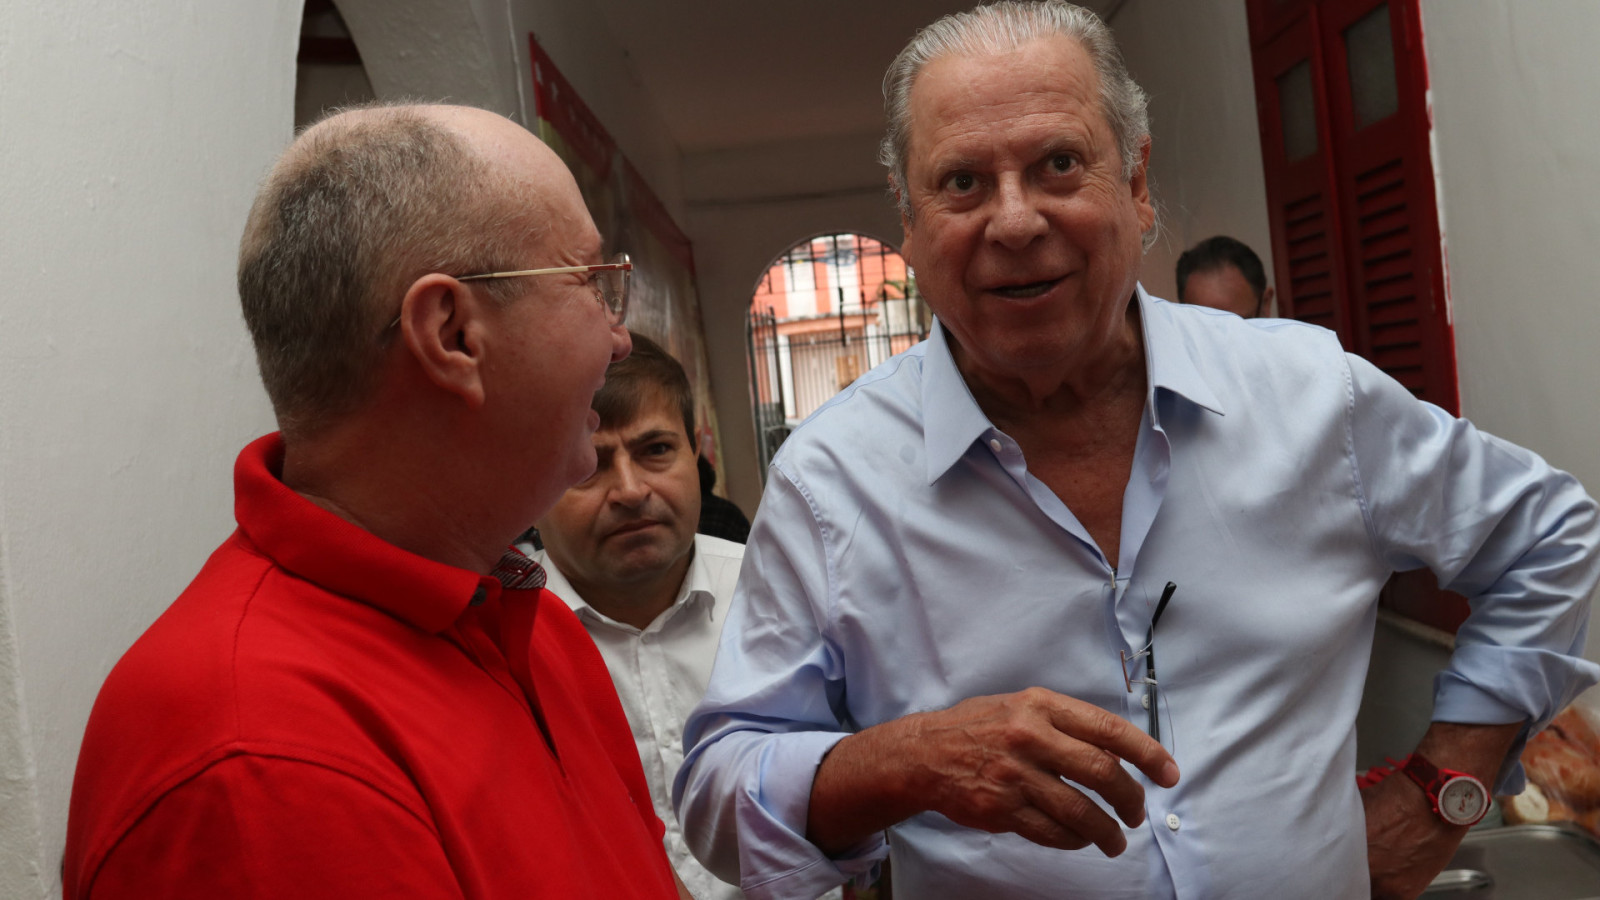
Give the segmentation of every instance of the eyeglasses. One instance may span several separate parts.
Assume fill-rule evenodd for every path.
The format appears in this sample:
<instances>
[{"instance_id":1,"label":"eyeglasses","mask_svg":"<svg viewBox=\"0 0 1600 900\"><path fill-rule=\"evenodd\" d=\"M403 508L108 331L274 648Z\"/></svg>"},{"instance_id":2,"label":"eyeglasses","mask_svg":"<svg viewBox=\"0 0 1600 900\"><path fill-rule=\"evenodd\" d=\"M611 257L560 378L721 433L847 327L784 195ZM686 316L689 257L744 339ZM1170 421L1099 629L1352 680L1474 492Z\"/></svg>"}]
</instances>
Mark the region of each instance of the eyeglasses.
<instances>
[{"instance_id":1,"label":"eyeglasses","mask_svg":"<svg viewBox=\"0 0 1600 900\"><path fill-rule=\"evenodd\" d=\"M628 253L617 253L609 263L592 265L559 267L477 274L457 277L458 281L478 281L537 275L587 273L591 274L590 283L596 292L596 298L606 312L608 323L612 326L621 325L627 310L631 272L634 266ZM386 326L385 331L395 328L401 320L398 316Z\"/></svg>"},{"instance_id":2,"label":"eyeglasses","mask_svg":"<svg viewBox=\"0 0 1600 900\"><path fill-rule=\"evenodd\" d=\"M609 323L614 326L622 323L626 315L630 280L633 264L627 253L617 253L609 263L603 264L520 270L459 276L458 281L471 281L554 274L587 273L591 275L590 283L596 289L597 298L607 313Z\"/></svg>"},{"instance_id":3,"label":"eyeglasses","mask_svg":"<svg viewBox=\"0 0 1600 900\"><path fill-rule=\"evenodd\" d=\"M1147 634L1147 641L1144 649L1130 654L1126 651L1118 650L1127 691L1132 692L1134 683L1148 685L1148 691L1144 699L1149 713L1148 732L1157 742L1161 741L1158 705L1158 683L1155 669L1153 636L1156 625L1176 590L1176 585L1168 581L1154 611ZM1143 657L1145 661L1146 674L1142 679L1128 675L1128 664Z\"/></svg>"}]
</instances>

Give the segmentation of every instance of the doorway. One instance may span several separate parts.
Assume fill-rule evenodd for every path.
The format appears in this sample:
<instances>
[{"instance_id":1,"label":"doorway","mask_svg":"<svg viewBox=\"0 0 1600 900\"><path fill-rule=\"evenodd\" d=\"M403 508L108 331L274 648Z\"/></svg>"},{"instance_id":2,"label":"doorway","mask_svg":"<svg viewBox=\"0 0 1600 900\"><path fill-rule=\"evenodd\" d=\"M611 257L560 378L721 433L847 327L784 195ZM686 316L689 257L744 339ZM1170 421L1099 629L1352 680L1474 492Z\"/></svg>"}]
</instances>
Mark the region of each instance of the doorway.
<instances>
[{"instance_id":1,"label":"doorway","mask_svg":"<svg viewBox=\"0 0 1600 900\"><path fill-rule=\"evenodd\" d=\"M799 241L771 264L756 287L748 311L746 335L760 468L764 476L767 465L791 430L840 391L875 366L926 338L932 316L916 289L914 274L896 249L870 236L839 232Z\"/></svg>"}]
</instances>

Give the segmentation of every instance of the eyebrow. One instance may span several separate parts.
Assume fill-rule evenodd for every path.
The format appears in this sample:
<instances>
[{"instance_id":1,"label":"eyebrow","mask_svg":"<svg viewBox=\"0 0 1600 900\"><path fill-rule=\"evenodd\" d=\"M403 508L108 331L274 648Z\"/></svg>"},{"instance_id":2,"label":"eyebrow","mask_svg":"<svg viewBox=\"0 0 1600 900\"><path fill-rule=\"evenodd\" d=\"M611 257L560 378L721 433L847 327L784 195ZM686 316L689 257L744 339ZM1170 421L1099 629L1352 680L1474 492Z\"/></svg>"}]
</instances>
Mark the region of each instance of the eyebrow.
<instances>
[{"instance_id":1,"label":"eyebrow","mask_svg":"<svg viewBox=\"0 0 1600 900\"><path fill-rule=\"evenodd\" d=\"M677 431L669 429L655 429L629 439L625 445L630 449L646 444L667 439L677 440L681 438Z\"/></svg>"},{"instance_id":2,"label":"eyebrow","mask_svg":"<svg viewBox=\"0 0 1600 900\"><path fill-rule=\"evenodd\" d=\"M977 155L967 154L960 155L934 160L930 160L929 171L934 181L941 181L949 175L956 172L972 170L982 166Z\"/></svg>"}]
</instances>

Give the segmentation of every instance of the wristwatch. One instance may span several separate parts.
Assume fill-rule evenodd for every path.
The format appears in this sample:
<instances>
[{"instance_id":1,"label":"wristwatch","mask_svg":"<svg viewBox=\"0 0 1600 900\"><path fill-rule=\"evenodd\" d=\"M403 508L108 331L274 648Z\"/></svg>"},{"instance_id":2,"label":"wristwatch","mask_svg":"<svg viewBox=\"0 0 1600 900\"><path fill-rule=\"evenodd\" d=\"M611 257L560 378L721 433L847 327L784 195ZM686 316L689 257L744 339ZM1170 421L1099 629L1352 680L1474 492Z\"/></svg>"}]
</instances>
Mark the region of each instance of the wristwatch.
<instances>
[{"instance_id":1,"label":"wristwatch","mask_svg":"<svg viewBox=\"0 0 1600 900\"><path fill-rule=\"evenodd\" d=\"M1489 795L1482 782L1467 773L1438 767L1421 755L1414 753L1407 757L1399 769L1420 786L1429 799L1436 814L1447 823L1459 826L1471 826L1483 818L1489 807Z\"/></svg>"}]
</instances>

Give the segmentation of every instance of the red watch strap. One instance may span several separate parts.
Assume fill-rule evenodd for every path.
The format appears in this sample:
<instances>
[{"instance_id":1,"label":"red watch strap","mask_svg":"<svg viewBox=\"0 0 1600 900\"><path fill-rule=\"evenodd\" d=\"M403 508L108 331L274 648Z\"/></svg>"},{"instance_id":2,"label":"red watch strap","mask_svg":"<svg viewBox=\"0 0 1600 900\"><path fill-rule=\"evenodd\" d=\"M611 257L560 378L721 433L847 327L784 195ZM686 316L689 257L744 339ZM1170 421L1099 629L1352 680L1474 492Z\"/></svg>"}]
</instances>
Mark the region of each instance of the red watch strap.
<instances>
[{"instance_id":1,"label":"red watch strap","mask_svg":"<svg viewBox=\"0 0 1600 900\"><path fill-rule=\"evenodd\" d=\"M1412 753L1404 761L1400 767L1411 779L1419 785L1437 806L1437 792L1447 778L1464 774L1448 770L1442 770L1420 754Z\"/></svg>"},{"instance_id":2,"label":"red watch strap","mask_svg":"<svg viewBox=\"0 0 1600 900\"><path fill-rule=\"evenodd\" d=\"M1398 768L1422 788L1429 801L1434 813L1450 824L1465 825L1475 824L1487 813L1489 801L1486 788L1476 777L1468 773L1437 766L1420 754L1412 753ZM1457 822L1445 815L1441 808L1441 794L1446 784L1456 779L1465 779L1478 787L1483 805L1476 818L1471 821Z\"/></svg>"}]
</instances>

